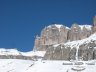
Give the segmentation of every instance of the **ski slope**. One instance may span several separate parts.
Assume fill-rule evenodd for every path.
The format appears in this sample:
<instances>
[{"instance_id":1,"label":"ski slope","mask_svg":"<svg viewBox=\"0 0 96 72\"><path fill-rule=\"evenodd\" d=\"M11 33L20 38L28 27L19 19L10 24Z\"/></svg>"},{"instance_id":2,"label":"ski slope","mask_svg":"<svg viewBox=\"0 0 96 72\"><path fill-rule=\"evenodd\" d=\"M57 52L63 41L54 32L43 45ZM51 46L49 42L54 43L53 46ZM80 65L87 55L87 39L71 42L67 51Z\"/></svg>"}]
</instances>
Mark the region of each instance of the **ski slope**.
<instances>
[{"instance_id":1,"label":"ski slope","mask_svg":"<svg viewBox=\"0 0 96 72\"><path fill-rule=\"evenodd\" d=\"M96 65L95 61L81 62L84 64L80 65L75 65L75 62L63 61L47 61L49 60L45 61L41 60L36 61L26 60L10 59L0 59L0 72L76 72L76 71L72 70L74 67L74 69L79 66L79 69L81 67L82 68L83 66L84 70L80 71L77 72L79 72L96 72ZM90 63L92 65L87 65L87 63Z\"/></svg>"}]
</instances>

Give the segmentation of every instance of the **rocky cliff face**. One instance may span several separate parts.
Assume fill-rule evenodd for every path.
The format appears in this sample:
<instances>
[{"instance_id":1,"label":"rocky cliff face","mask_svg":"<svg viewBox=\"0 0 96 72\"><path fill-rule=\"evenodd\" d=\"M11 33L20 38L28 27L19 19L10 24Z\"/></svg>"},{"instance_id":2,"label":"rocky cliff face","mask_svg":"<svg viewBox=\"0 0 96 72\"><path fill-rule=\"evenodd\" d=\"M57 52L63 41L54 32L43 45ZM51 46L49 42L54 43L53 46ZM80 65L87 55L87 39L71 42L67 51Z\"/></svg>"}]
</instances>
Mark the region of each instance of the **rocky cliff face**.
<instances>
[{"instance_id":1,"label":"rocky cliff face","mask_svg":"<svg viewBox=\"0 0 96 72\"><path fill-rule=\"evenodd\" d=\"M46 59L49 60L87 60L85 61L90 60L96 59L96 34L95 34L90 37L82 40L74 41L62 44L60 44L49 46L49 48L48 48L46 53L44 57L45 61Z\"/></svg>"},{"instance_id":2,"label":"rocky cliff face","mask_svg":"<svg viewBox=\"0 0 96 72\"><path fill-rule=\"evenodd\" d=\"M44 28L41 32L41 36L39 37L37 36L35 40L35 46L34 47L38 50L45 50L47 45L59 44L60 43L67 42L67 35L69 30L70 29L62 25L53 24L55 25L51 25L49 26Z\"/></svg>"},{"instance_id":3,"label":"rocky cliff face","mask_svg":"<svg viewBox=\"0 0 96 72\"><path fill-rule=\"evenodd\" d=\"M35 43L34 49L35 47L37 51L38 50L45 50L49 47L46 46L50 45L57 44L65 43L71 41L80 40L88 37L92 34L91 30L92 32L91 27L91 25L83 25L73 24L71 28L69 28L65 26L61 25L53 24L54 25L49 25L49 26L44 28L41 33L41 36L40 37L36 36Z\"/></svg>"},{"instance_id":4,"label":"rocky cliff face","mask_svg":"<svg viewBox=\"0 0 96 72\"><path fill-rule=\"evenodd\" d=\"M72 24L71 28L65 26L60 24L55 24L49 25L49 26L44 28L41 32L41 35L40 36L36 36L34 48L35 49L38 51L46 51L46 53L43 59L56 60L81 60L79 59L84 60L89 60L96 59L96 48L95 50L96 44L96 40L91 38L90 36L96 32L96 17L95 15L93 25L80 25L76 23ZM89 42L86 41L89 40ZM94 39L94 36L93 37Z\"/></svg>"}]
</instances>

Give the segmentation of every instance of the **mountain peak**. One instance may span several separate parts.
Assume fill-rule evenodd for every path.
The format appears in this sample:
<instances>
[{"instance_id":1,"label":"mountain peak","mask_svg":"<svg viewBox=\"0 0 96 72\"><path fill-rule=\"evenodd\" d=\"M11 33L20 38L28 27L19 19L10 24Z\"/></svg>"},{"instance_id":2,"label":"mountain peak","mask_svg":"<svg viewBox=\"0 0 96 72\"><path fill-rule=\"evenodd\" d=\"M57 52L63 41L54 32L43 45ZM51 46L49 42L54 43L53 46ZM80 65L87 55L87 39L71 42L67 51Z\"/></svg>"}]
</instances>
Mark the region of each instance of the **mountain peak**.
<instances>
[{"instance_id":1,"label":"mountain peak","mask_svg":"<svg viewBox=\"0 0 96 72\"><path fill-rule=\"evenodd\" d=\"M50 25L45 28L41 31L41 35L37 38L35 39L35 43L34 48L37 48L37 51L39 47L40 49L40 46L45 45L49 45L56 44L65 43L70 41L81 40L90 36L93 32L92 33L93 28L92 30L92 25L86 25L88 24L82 25L74 24L70 27L72 28L67 27L62 24L54 24Z\"/></svg>"}]
</instances>

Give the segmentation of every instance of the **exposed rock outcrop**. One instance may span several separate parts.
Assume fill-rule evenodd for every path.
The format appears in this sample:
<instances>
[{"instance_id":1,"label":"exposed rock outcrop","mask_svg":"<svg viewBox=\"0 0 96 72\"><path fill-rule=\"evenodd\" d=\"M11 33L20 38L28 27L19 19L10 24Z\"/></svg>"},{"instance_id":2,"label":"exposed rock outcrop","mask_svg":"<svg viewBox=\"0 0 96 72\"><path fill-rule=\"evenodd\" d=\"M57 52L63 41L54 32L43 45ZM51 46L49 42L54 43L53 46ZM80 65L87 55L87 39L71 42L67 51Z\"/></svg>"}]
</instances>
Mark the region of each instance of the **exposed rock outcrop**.
<instances>
[{"instance_id":1,"label":"exposed rock outcrop","mask_svg":"<svg viewBox=\"0 0 96 72\"><path fill-rule=\"evenodd\" d=\"M96 57L95 49L96 51L96 42L95 44L96 41L91 41L90 43L81 45L79 49L79 53L77 54L79 54L79 58L82 58L84 60L91 60L96 59L95 55Z\"/></svg>"},{"instance_id":2,"label":"exposed rock outcrop","mask_svg":"<svg viewBox=\"0 0 96 72\"><path fill-rule=\"evenodd\" d=\"M93 20L92 32L92 33L96 32L96 15Z\"/></svg>"},{"instance_id":3,"label":"exposed rock outcrop","mask_svg":"<svg viewBox=\"0 0 96 72\"><path fill-rule=\"evenodd\" d=\"M60 44L65 43L71 41L80 40L88 37L92 34L91 25L83 25L73 24L71 28L69 28L65 26L61 25L53 24L54 25L49 25L49 26L44 28L41 33L40 37L38 36L36 36L35 42L34 49L39 50L46 50L48 47L45 46L56 44Z\"/></svg>"},{"instance_id":4,"label":"exposed rock outcrop","mask_svg":"<svg viewBox=\"0 0 96 72\"><path fill-rule=\"evenodd\" d=\"M36 36L35 43L34 49L35 48L38 50L46 50L46 46L56 44L67 42L67 38L68 36L67 35L69 30L70 29L62 25L53 24L55 25L51 25L47 27L46 27L42 30L41 35L40 37Z\"/></svg>"},{"instance_id":5,"label":"exposed rock outcrop","mask_svg":"<svg viewBox=\"0 0 96 72\"><path fill-rule=\"evenodd\" d=\"M77 50L76 52L77 48L75 47L73 47L73 48L69 46L70 47L66 47L66 45L60 45L62 44L58 45L57 47L52 46L48 46L50 47L48 48L46 53L44 57L45 61L46 59L49 60L76 60L76 54ZM96 59L96 42L95 44L96 41L91 41L91 42L84 44L80 45L78 51L78 60L86 60L84 61Z\"/></svg>"},{"instance_id":6,"label":"exposed rock outcrop","mask_svg":"<svg viewBox=\"0 0 96 72\"><path fill-rule=\"evenodd\" d=\"M41 50L46 50L46 48L44 49L45 48L41 49L42 45L44 48L44 45L50 45L64 43L71 41L80 40L88 37L92 34L96 32L96 15L93 19L93 24L91 25L86 25L88 24L84 25L80 25L76 23L72 24L71 28L65 26L61 24L55 24L49 25L49 26L44 28L41 32L41 35L40 36L36 36L34 47L34 49Z\"/></svg>"}]
</instances>

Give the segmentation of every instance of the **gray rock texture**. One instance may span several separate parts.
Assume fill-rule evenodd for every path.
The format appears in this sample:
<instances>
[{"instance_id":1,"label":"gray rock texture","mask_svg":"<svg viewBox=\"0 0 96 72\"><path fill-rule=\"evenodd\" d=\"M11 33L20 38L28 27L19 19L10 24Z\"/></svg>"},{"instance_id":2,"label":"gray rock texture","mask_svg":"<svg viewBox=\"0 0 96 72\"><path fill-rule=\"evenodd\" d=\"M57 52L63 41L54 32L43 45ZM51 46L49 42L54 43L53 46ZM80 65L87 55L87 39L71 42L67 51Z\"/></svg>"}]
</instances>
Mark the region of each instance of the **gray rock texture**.
<instances>
[{"instance_id":1,"label":"gray rock texture","mask_svg":"<svg viewBox=\"0 0 96 72\"><path fill-rule=\"evenodd\" d=\"M49 26L44 28L41 32L41 35L40 36L36 36L34 47L34 49L39 50L46 50L46 48L47 50L46 45L48 46L49 45L60 44L65 43L71 41L80 40L88 37L92 34L92 30L91 25L90 25L89 30L87 25L81 27L81 26L75 23L70 27L72 28L69 28L63 25L53 24L54 25L49 25Z\"/></svg>"},{"instance_id":2,"label":"gray rock texture","mask_svg":"<svg viewBox=\"0 0 96 72\"><path fill-rule=\"evenodd\" d=\"M74 47L74 48L63 46L65 45L60 44L60 45L56 47L55 48L53 44L53 46L49 46L49 48L48 48L46 53L44 57L45 60L76 60L76 56L77 48ZM78 53L78 60L86 60L84 61L96 59L96 41L92 41L89 43L83 44L79 46Z\"/></svg>"}]
</instances>

